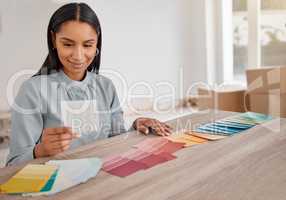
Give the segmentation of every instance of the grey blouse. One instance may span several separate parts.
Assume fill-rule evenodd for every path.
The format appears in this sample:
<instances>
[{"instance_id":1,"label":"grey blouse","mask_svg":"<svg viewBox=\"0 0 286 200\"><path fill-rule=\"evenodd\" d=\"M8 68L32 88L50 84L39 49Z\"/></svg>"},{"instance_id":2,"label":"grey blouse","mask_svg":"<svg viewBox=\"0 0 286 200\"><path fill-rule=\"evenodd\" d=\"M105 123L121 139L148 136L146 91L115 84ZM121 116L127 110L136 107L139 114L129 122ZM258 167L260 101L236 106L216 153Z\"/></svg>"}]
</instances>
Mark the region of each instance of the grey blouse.
<instances>
[{"instance_id":1,"label":"grey blouse","mask_svg":"<svg viewBox=\"0 0 286 200\"><path fill-rule=\"evenodd\" d=\"M9 165L33 159L33 150L36 144L41 142L41 135L44 128L55 127L63 127L63 122L61 112L61 101L77 101L81 100L88 101L94 101L98 112L97 130L83 135L79 138L73 140L71 144L70 149L96 140L105 138L126 132L122 111L116 91L112 81L105 77L88 71L83 81L73 81L62 71L46 75L41 75L33 77L24 82L17 95L12 109L11 136L9 153L7 161L7 165Z\"/></svg>"}]
</instances>

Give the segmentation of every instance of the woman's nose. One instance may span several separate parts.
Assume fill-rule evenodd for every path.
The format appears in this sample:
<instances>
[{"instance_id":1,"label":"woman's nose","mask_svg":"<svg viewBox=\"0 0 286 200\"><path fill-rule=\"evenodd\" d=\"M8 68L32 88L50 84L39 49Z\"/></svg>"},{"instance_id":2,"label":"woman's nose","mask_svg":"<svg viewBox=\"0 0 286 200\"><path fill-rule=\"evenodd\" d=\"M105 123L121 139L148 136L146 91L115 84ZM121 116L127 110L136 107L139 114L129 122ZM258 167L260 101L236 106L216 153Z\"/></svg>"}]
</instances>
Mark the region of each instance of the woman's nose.
<instances>
[{"instance_id":1,"label":"woman's nose","mask_svg":"<svg viewBox=\"0 0 286 200\"><path fill-rule=\"evenodd\" d=\"M75 47L73 53L72 58L73 56L73 59L81 61L83 58L84 53L82 48L80 47Z\"/></svg>"}]
</instances>

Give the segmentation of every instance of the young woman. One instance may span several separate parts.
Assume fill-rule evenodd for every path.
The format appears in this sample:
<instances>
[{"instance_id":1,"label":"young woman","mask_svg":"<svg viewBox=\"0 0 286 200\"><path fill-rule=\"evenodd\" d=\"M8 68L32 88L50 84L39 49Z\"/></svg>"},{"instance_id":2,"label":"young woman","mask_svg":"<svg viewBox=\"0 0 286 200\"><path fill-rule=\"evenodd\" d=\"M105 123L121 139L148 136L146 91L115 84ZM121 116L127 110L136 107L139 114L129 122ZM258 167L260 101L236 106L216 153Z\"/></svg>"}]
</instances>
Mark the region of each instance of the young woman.
<instances>
[{"instance_id":1,"label":"young woman","mask_svg":"<svg viewBox=\"0 0 286 200\"><path fill-rule=\"evenodd\" d=\"M39 72L24 83L19 91L12 108L12 120L10 150L7 162L8 165L30 160L41 157L52 156L67 150L96 140L97 139L107 138L127 131L124 125L123 115L114 85L110 80L99 74L102 39L102 34L99 21L93 10L87 5L83 3L71 3L63 6L56 11L52 16L48 26L47 35L49 52L48 56ZM74 103L83 102L96 105L96 116L93 120L97 127L80 135L75 133L71 127L63 126L63 102L68 103ZM146 118L138 118L133 124L133 128L143 133L148 134L150 129L159 135L165 136L170 134L170 128L169 126L154 119Z\"/></svg>"}]
</instances>

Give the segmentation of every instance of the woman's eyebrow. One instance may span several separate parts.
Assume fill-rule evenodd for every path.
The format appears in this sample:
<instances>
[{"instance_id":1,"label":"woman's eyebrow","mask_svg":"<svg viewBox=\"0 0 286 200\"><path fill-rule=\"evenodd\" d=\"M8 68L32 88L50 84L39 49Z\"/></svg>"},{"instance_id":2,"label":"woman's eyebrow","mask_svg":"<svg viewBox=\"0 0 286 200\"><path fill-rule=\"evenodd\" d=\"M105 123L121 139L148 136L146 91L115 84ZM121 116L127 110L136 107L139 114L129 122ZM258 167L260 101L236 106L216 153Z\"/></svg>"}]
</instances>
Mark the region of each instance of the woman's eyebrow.
<instances>
[{"instance_id":1,"label":"woman's eyebrow","mask_svg":"<svg viewBox=\"0 0 286 200\"><path fill-rule=\"evenodd\" d=\"M61 37L60 40L63 40L71 42L76 42L71 39L65 37ZM94 39L90 39L83 42L85 43L92 42L96 42L96 40Z\"/></svg>"},{"instance_id":2,"label":"woman's eyebrow","mask_svg":"<svg viewBox=\"0 0 286 200\"><path fill-rule=\"evenodd\" d=\"M83 42L86 42L84 43L92 42L96 42L96 40L94 39L90 39Z\"/></svg>"},{"instance_id":3,"label":"woman's eyebrow","mask_svg":"<svg viewBox=\"0 0 286 200\"><path fill-rule=\"evenodd\" d=\"M74 42L74 41L70 39L65 37L62 37L59 39L69 41L70 42Z\"/></svg>"}]
</instances>

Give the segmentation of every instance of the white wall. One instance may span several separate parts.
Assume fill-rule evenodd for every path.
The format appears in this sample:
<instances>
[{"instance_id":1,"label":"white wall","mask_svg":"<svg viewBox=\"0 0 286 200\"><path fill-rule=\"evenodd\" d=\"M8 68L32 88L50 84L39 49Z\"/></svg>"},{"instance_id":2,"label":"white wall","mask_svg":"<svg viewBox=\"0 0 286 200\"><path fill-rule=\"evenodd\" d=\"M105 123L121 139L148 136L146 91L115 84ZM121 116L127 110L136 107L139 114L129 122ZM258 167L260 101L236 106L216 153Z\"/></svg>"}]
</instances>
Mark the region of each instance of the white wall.
<instances>
[{"instance_id":1,"label":"white wall","mask_svg":"<svg viewBox=\"0 0 286 200\"><path fill-rule=\"evenodd\" d=\"M88 1L98 14L103 28L102 70L113 69L120 73L126 81L129 89L135 82L144 81L149 84L154 91L154 95L158 96L170 92L170 88L155 85L162 81L167 81L176 88L176 98L184 96L186 89L194 82L207 80L207 71L206 14L206 0L146 0L142 1L128 0L93 0ZM0 2L1 27L0 38L0 65L2 70L0 74L0 110L7 110L6 90L7 82L14 73L23 69L39 69L47 53L46 40L46 28L51 14L65 1L47 0L43 1L33 0L5 0ZM123 97L124 91L119 80L113 77L120 96ZM136 93L147 93L142 87L136 89ZM184 79L179 78L181 73Z\"/></svg>"},{"instance_id":2,"label":"white wall","mask_svg":"<svg viewBox=\"0 0 286 200\"><path fill-rule=\"evenodd\" d=\"M190 89L191 93L194 93L196 88L195 84L203 82L207 82L208 78L207 73L207 67L208 63L207 60L208 56L207 47L207 37L206 30L207 32L206 21L207 14L206 11L206 0L186 0L181 8L183 29L182 30L182 37L185 41L183 48L182 60L183 60L182 66L184 67L184 93L186 94L187 90Z\"/></svg>"},{"instance_id":3,"label":"white wall","mask_svg":"<svg viewBox=\"0 0 286 200\"><path fill-rule=\"evenodd\" d=\"M162 81L166 81L178 89L179 70L181 63L182 46L184 41L180 37L181 27L180 16L180 7L183 1L163 0L154 1L150 0L141 1L127 0L107 1L105 0L96 0L91 4L98 14L102 23L104 43L102 69L111 68L119 71L127 83L129 89L136 83L143 81L150 84L155 96L172 91L165 86L155 86ZM133 93L140 94L151 94L147 91L142 88L142 87L138 87ZM118 86L119 93L122 97L123 92ZM119 86L119 81L113 80ZM176 90L176 95L178 95L178 90Z\"/></svg>"},{"instance_id":4,"label":"white wall","mask_svg":"<svg viewBox=\"0 0 286 200\"><path fill-rule=\"evenodd\" d=\"M39 69L47 53L46 36L46 29L49 18L54 10L58 7L58 5L49 1L25 0L20 1L16 0L5 0L0 2L1 27L0 38L0 65L1 69L0 78L1 82L0 87L0 110L7 110L8 108L6 93L7 84L12 75L23 69ZM17 84L16 89L20 86Z\"/></svg>"}]
</instances>

